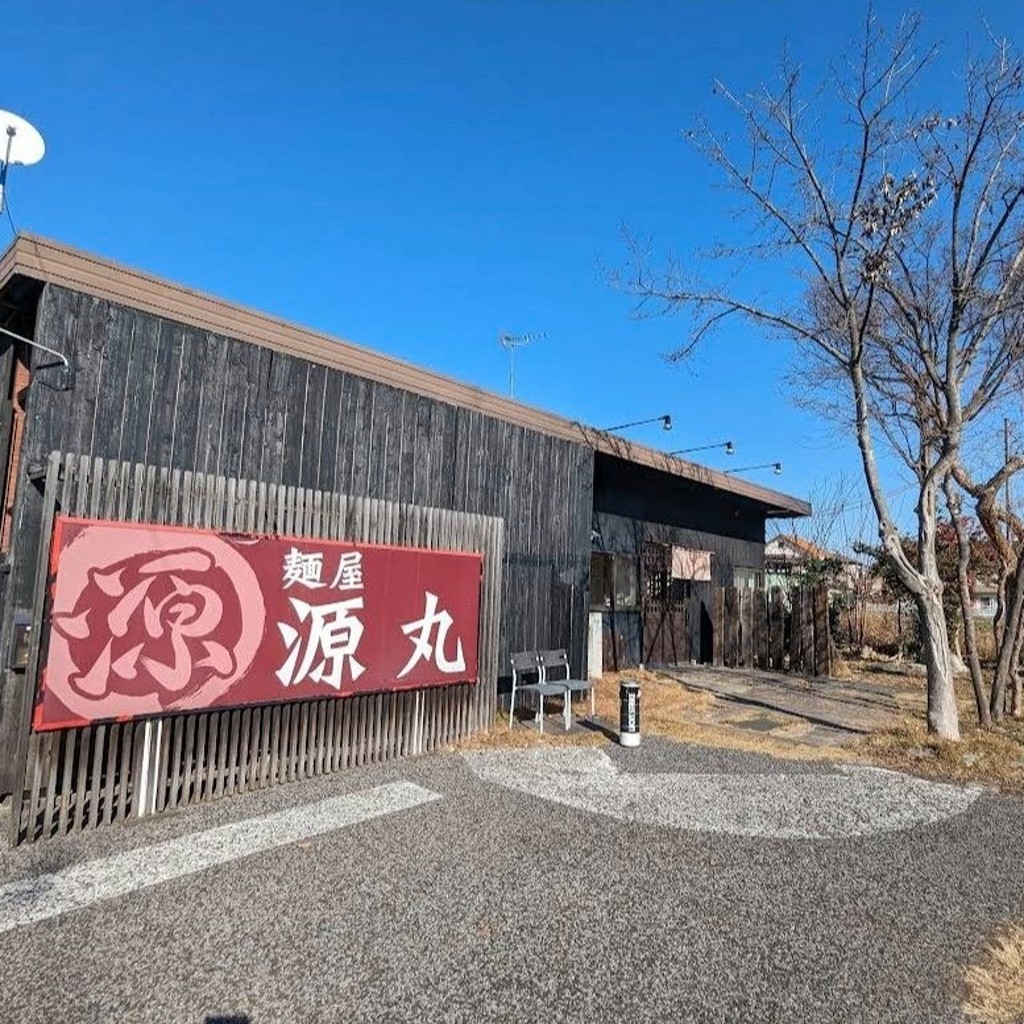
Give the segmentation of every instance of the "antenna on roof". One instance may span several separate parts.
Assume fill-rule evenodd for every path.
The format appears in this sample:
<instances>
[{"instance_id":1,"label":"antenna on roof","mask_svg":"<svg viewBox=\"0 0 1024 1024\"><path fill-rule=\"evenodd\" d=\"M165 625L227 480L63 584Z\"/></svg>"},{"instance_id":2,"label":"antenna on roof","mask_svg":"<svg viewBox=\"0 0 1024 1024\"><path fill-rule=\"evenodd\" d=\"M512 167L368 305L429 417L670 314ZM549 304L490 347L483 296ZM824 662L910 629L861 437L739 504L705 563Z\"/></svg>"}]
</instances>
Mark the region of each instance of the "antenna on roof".
<instances>
[{"instance_id":1,"label":"antenna on roof","mask_svg":"<svg viewBox=\"0 0 1024 1024\"><path fill-rule=\"evenodd\" d=\"M542 339L546 336L546 332L537 332L515 335L500 331L498 340L500 345L509 353L509 377L510 397L514 397L514 385L515 381L514 366L514 358L516 349Z\"/></svg>"},{"instance_id":2,"label":"antenna on roof","mask_svg":"<svg viewBox=\"0 0 1024 1024\"><path fill-rule=\"evenodd\" d=\"M26 120L12 113L0 110L0 179L0 214L4 209L8 168L13 165L29 166L37 163L44 157L45 145L42 137L36 128Z\"/></svg>"}]
</instances>

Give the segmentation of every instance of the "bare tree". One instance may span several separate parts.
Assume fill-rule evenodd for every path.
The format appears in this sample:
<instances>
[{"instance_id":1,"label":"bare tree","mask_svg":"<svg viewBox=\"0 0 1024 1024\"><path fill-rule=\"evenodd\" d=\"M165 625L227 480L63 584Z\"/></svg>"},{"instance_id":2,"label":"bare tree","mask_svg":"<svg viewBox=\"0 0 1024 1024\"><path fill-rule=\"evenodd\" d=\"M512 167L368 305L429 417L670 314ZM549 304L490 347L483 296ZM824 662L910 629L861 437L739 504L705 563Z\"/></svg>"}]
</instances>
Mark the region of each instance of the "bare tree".
<instances>
[{"instance_id":1,"label":"bare tree","mask_svg":"<svg viewBox=\"0 0 1024 1024\"><path fill-rule=\"evenodd\" d=\"M946 739L960 738L951 654L936 556L937 505L944 482L958 461L965 432L998 401L1018 355L1019 343L1001 328L1021 295L1024 227L1024 160L1020 147L1022 66L1005 42L992 39L984 59L970 59L961 74L963 97L959 110L944 115L918 99L938 52L921 46L919 19L906 16L890 35L870 12L855 61L835 64L824 89L807 93L798 66L786 58L777 86L741 95L716 82L716 91L745 132L736 142L704 119L687 135L725 179L757 234L752 246L719 246L702 267L731 272L723 284L672 260L653 263L650 248L630 241L630 265L618 282L636 298L638 316L679 311L688 317L688 332L674 358L684 359L717 329L736 317L796 344L826 368L844 396L885 555L917 606L927 680L928 729ZM887 443L905 459L917 483L915 555L907 557L879 471L878 443ZM770 301L743 290L742 266L752 259L771 259L803 283L802 295Z\"/></svg>"},{"instance_id":2,"label":"bare tree","mask_svg":"<svg viewBox=\"0 0 1024 1024\"><path fill-rule=\"evenodd\" d=\"M974 622L969 571L971 556L971 546L970 537L962 516L960 498L951 475L944 482L944 491L951 522L957 539L957 589L965 647L979 721L983 727L991 724L990 708L986 695L978 648Z\"/></svg>"},{"instance_id":3,"label":"bare tree","mask_svg":"<svg viewBox=\"0 0 1024 1024\"><path fill-rule=\"evenodd\" d=\"M995 669L988 701L988 714L980 716L984 725L989 718L998 721L1003 717L1007 695L1011 696L1010 709L1015 716L1022 715L1019 668L1021 649L1024 641L1024 522L1007 507L999 505L999 495L1006 482L1024 467L1024 456L1010 456L988 479L976 482L962 464L953 468L956 481L974 498L977 517L994 550L999 567L999 616L1001 628L995 630L997 652Z\"/></svg>"}]
</instances>

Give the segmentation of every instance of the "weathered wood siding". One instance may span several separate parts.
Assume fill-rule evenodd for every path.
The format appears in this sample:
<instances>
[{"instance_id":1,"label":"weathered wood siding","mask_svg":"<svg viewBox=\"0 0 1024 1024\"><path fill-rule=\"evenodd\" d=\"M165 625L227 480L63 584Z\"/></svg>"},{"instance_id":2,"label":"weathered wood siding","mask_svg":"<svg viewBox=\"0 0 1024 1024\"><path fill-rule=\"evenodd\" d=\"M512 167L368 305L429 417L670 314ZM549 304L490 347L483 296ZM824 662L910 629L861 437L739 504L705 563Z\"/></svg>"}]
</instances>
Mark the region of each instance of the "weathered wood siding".
<instances>
[{"instance_id":1,"label":"weathered wood siding","mask_svg":"<svg viewBox=\"0 0 1024 1024\"><path fill-rule=\"evenodd\" d=\"M593 540L593 550L611 553L639 555L645 542L653 542L713 552L712 565L712 583L722 586L733 586L733 569L740 567L762 570L764 566L765 514L763 507L684 480L665 476L643 467L598 454L595 458Z\"/></svg>"},{"instance_id":2,"label":"weathered wood siding","mask_svg":"<svg viewBox=\"0 0 1024 1024\"><path fill-rule=\"evenodd\" d=\"M686 660L710 660L712 647L712 604L714 588L733 588L735 568L764 569L765 508L732 495L599 453L595 458L592 550L636 558L640 610L605 612L605 634L614 640L612 646L606 643L605 654L621 667L630 667L628 658L657 663L669 660L661 656L669 649L682 648ZM677 621L673 612L645 604L640 557L647 542L713 552L711 582L692 582L686 613ZM639 635L628 643L624 642L636 630Z\"/></svg>"},{"instance_id":3,"label":"weathered wood siding","mask_svg":"<svg viewBox=\"0 0 1024 1024\"><path fill-rule=\"evenodd\" d=\"M512 650L563 647L570 651L574 672L584 668L594 455L590 448L252 344L214 334L49 284L39 298L35 339L66 354L76 374L73 391L57 390L57 370L41 368L32 380L27 407L23 465L41 464L51 450L138 463L502 517L506 523L501 664ZM39 487L22 486L15 515L17 542L9 601L15 608L29 605L41 504ZM4 689L0 741L4 736L16 679L8 678ZM7 616L1 651L10 651L12 615ZM52 357L33 351L33 368L52 363Z\"/></svg>"},{"instance_id":4,"label":"weathered wood siding","mask_svg":"<svg viewBox=\"0 0 1024 1024\"><path fill-rule=\"evenodd\" d=\"M33 623L43 622L51 528L57 514L124 521L359 541L435 549L481 551L484 556L479 635L479 682L388 692L166 714L123 723L109 722L30 734L31 701L23 704L9 821L11 845L175 808L351 767L433 750L486 728L495 717L500 586L504 525L502 519L343 495L100 459L52 453L48 461L43 498L42 544L34 598ZM44 660L45 629L33 628L27 676L35 679Z\"/></svg>"}]
</instances>

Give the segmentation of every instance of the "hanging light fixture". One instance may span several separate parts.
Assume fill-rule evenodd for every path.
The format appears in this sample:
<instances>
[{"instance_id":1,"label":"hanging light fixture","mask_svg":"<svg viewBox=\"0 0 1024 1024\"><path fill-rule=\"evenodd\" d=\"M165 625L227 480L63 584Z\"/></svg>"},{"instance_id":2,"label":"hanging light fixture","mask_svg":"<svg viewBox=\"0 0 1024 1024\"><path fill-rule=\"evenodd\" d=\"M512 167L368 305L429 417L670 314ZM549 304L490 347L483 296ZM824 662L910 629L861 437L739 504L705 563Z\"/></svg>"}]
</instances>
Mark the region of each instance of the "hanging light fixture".
<instances>
[{"instance_id":1,"label":"hanging light fixture","mask_svg":"<svg viewBox=\"0 0 1024 1024\"><path fill-rule=\"evenodd\" d=\"M735 447L733 442L731 440L722 442L674 450L669 452L670 455L678 455L712 449L722 448L725 454L732 456L735 452Z\"/></svg>"},{"instance_id":2,"label":"hanging light fixture","mask_svg":"<svg viewBox=\"0 0 1024 1024\"><path fill-rule=\"evenodd\" d=\"M603 428L605 432L609 432L621 430L637 426L660 421L664 430L671 430L673 426L671 415L667 414L605 428Z\"/></svg>"}]
</instances>

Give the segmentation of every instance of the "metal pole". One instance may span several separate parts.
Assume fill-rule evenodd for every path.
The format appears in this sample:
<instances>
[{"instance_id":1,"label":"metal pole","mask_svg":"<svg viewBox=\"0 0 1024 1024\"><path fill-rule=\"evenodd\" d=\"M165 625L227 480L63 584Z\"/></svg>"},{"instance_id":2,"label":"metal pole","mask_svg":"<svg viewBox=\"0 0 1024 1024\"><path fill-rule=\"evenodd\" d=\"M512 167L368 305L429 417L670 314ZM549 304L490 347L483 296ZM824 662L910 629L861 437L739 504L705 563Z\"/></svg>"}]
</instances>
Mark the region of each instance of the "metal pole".
<instances>
[{"instance_id":1,"label":"metal pole","mask_svg":"<svg viewBox=\"0 0 1024 1024\"><path fill-rule=\"evenodd\" d=\"M4 159L0 168L0 213L2 213L4 208L5 193L7 174L10 159L10 155L16 131L13 125L8 125L7 130L7 141Z\"/></svg>"}]
</instances>

